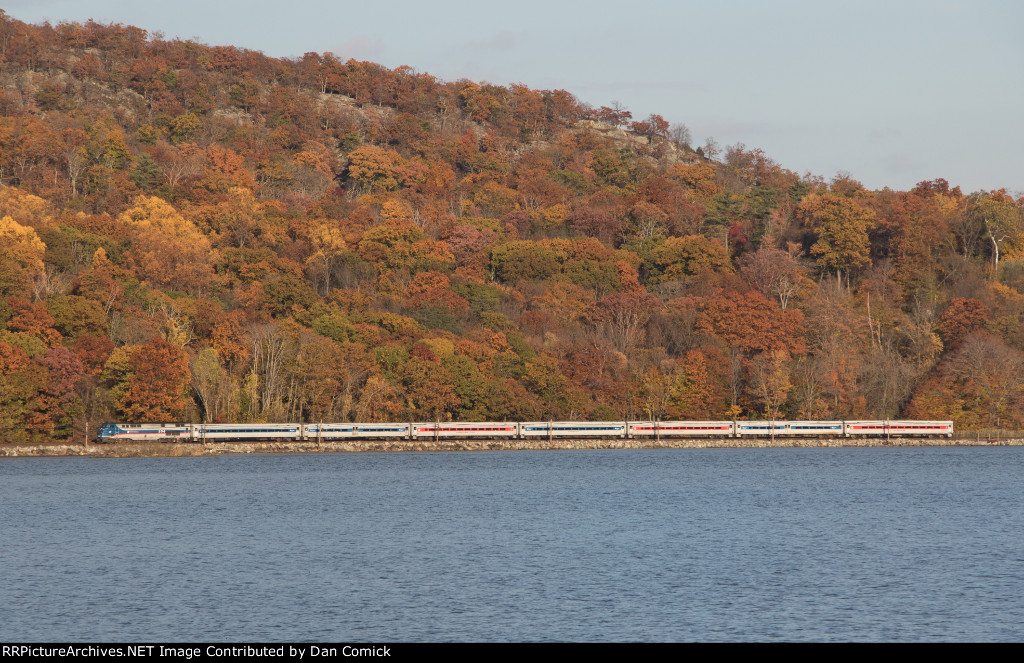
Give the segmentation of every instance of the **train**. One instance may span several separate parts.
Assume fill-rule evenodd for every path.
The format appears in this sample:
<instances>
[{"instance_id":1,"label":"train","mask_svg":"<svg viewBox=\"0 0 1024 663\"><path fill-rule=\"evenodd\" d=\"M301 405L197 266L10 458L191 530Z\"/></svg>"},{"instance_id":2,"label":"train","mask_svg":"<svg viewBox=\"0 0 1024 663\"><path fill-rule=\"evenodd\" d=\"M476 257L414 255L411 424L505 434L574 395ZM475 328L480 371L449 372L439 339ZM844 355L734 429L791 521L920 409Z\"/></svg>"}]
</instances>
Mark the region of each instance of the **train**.
<instances>
[{"instance_id":1,"label":"train","mask_svg":"<svg viewBox=\"0 0 1024 663\"><path fill-rule=\"evenodd\" d=\"M677 437L732 438L759 437L953 437L953 421L876 420L862 421L765 421L624 421L584 422L562 421L529 422L313 423L242 423L220 424L170 423L104 423L98 428L96 442L103 443L122 441L204 442L223 441L334 441L354 439L380 439L395 438L408 440L474 438L498 439L561 438L593 438L654 439Z\"/></svg>"}]
</instances>

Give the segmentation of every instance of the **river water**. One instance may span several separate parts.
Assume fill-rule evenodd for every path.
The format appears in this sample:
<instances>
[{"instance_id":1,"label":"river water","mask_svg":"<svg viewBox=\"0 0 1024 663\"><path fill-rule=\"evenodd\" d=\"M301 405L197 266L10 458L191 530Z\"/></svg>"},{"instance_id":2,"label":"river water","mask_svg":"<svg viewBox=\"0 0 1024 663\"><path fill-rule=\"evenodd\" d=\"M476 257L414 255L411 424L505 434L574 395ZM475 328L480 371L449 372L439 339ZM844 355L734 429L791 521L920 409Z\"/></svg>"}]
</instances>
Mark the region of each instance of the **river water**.
<instances>
[{"instance_id":1,"label":"river water","mask_svg":"<svg viewBox=\"0 0 1024 663\"><path fill-rule=\"evenodd\" d=\"M357 453L125 459L29 458L0 461L0 641L1018 641L1024 638L1024 447L535 451L436 453Z\"/></svg>"}]
</instances>

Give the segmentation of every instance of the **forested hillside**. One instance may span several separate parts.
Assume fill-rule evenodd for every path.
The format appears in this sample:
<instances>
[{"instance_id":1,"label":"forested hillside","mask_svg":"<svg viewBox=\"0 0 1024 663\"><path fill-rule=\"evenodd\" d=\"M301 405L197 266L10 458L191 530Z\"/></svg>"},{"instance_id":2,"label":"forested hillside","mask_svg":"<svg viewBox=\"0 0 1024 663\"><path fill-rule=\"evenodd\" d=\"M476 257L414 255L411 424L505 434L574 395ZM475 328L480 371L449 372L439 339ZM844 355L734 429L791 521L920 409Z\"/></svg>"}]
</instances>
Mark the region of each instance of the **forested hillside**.
<instances>
[{"instance_id":1,"label":"forested hillside","mask_svg":"<svg viewBox=\"0 0 1024 663\"><path fill-rule=\"evenodd\" d=\"M91 23L32 26L0 14L0 438L6 441L69 437L104 420L265 421L503 420L779 417L815 419L906 418L952 419L963 428L1024 426L1024 201L1004 191L965 192L939 178L907 191L869 191L850 177L799 176L745 145L694 151L685 127L671 127L658 114L636 122L625 108L590 108L565 91L437 79L427 74L311 53L292 61L241 49L159 38L139 28Z\"/></svg>"}]
</instances>

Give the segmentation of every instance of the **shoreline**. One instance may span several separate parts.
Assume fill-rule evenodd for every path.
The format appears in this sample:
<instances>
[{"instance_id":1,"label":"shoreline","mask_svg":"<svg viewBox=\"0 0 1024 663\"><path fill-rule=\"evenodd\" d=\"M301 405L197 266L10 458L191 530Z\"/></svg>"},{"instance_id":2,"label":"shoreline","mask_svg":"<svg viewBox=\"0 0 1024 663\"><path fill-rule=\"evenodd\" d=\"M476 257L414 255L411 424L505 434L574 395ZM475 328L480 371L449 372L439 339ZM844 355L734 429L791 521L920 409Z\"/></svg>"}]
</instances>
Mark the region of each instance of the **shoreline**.
<instances>
[{"instance_id":1,"label":"shoreline","mask_svg":"<svg viewBox=\"0 0 1024 663\"><path fill-rule=\"evenodd\" d=\"M23 444L0 443L0 458L77 456L100 458L139 457L195 457L231 454L264 453L428 452L605 449L797 448L888 447L951 447L1024 446L1024 437L1010 437L1001 439L975 438L932 439L928 438L872 439L839 438L819 439L788 438L775 440L756 438L707 439L679 438L657 440L643 439L506 439L502 440L484 439L422 440L411 441L394 439L320 442L312 441L221 442L203 444L193 443L138 442L112 444L76 443Z\"/></svg>"}]
</instances>

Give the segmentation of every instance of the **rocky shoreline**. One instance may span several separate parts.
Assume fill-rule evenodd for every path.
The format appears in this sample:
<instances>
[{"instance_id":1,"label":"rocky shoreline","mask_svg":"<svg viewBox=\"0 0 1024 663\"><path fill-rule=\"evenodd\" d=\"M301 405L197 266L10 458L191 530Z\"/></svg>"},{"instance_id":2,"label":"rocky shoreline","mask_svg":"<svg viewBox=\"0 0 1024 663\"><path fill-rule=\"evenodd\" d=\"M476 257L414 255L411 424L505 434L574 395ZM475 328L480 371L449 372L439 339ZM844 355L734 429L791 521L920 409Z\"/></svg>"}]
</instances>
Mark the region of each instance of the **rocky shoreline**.
<instances>
[{"instance_id":1,"label":"rocky shoreline","mask_svg":"<svg viewBox=\"0 0 1024 663\"><path fill-rule=\"evenodd\" d=\"M196 443L123 443L106 445L92 444L18 444L0 443L0 457L82 456L103 458L122 457L180 457L211 456L236 453L304 453L373 452L490 451L589 449L656 449L753 448L870 447L885 446L947 447L952 446L1024 446L1023 437L979 438L930 439L903 438L890 440L841 438L819 439L767 439L751 438L729 439L704 439L682 438L657 440L643 439L558 439L488 440L484 439L428 440L365 440L318 442L314 441L296 442L222 442L203 445Z\"/></svg>"}]
</instances>

